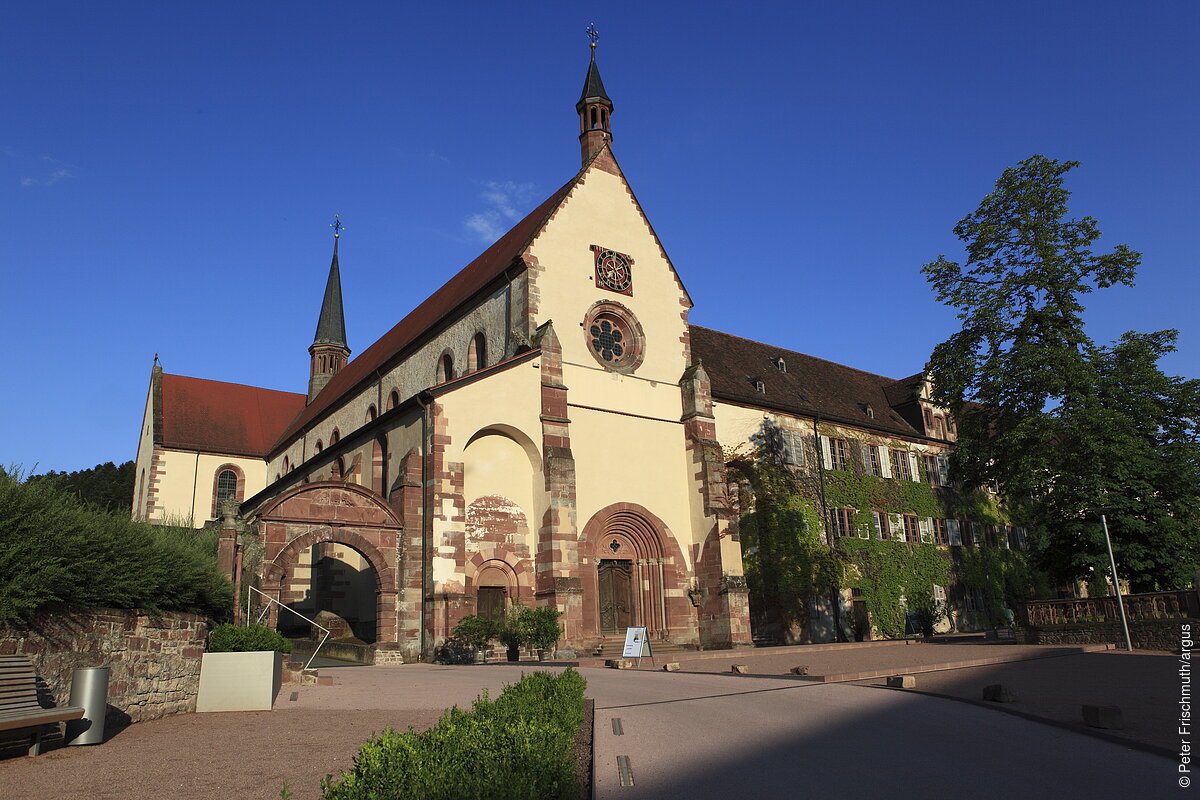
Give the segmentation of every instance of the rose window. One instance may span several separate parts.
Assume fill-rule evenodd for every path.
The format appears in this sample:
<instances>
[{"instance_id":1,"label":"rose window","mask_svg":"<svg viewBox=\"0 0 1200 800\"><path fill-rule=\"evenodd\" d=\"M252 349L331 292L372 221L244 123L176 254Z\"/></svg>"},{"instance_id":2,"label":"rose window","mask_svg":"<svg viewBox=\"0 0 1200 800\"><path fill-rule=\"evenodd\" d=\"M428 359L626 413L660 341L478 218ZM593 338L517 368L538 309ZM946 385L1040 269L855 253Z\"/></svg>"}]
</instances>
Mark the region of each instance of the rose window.
<instances>
[{"instance_id":1,"label":"rose window","mask_svg":"<svg viewBox=\"0 0 1200 800\"><path fill-rule=\"evenodd\" d=\"M598 363L610 370L626 373L632 373L643 362L644 336L641 327L631 311L618 303L605 301L594 305L584 319L582 326L588 350Z\"/></svg>"},{"instance_id":2,"label":"rose window","mask_svg":"<svg viewBox=\"0 0 1200 800\"><path fill-rule=\"evenodd\" d=\"M608 319L603 319L590 326L590 332L592 339L592 349L607 362L619 360L624 353L625 349L622 343L624 338L621 330Z\"/></svg>"}]
</instances>

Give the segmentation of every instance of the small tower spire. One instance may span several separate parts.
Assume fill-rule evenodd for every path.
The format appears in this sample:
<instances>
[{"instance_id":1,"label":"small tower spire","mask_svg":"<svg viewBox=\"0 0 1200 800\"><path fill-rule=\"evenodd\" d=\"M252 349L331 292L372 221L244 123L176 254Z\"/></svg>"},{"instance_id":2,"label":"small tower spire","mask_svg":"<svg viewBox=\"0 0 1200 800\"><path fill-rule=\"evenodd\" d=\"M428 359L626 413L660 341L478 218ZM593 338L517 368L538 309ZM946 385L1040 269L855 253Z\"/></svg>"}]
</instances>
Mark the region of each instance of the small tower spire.
<instances>
[{"instance_id":1,"label":"small tower spire","mask_svg":"<svg viewBox=\"0 0 1200 800\"><path fill-rule=\"evenodd\" d=\"M309 404L324 387L346 364L350 351L346 339L338 250L340 235L344 227L340 221L340 216L335 214L335 222L330 225L334 232L334 242L332 259L313 343L309 348L311 360L308 399Z\"/></svg>"},{"instance_id":2,"label":"small tower spire","mask_svg":"<svg viewBox=\"0 0 1200 800\"><path fill-rule=\"evenodd\" d=\"M612 139L610 118L614 105L605 90L596 61L596 50L599 34L593 23L585 31L590 41L591 56L583 90L576 107L580 120L580 135L582 162L586 164L596 152Z\"/></svg>"}]
</instances>

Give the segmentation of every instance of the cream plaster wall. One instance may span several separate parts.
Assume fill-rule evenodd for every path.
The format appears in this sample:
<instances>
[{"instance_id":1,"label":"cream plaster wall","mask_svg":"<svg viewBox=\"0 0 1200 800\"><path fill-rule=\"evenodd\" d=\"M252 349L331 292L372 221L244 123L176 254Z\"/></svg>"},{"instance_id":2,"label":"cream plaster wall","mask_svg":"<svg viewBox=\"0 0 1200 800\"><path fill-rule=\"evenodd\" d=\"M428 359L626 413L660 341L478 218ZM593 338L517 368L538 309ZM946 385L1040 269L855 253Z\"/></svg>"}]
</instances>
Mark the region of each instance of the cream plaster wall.
<instances>
[{"instance_id":1,"label":"cream plaster wall","mask_svg":"<svg viewBox=\"0 0 1200 800\"><path fill-rule=\"evenodd\" d=\"M134 479L132 517L136 519L145 519L147 499L151 486L151 466L153 455L153 384L152 380L147 395L135 462L135 475Z\"/></svg>"},{"instance_id":2,"label":"cream plaster wall","mask_svg":"<svg viewBox=\"0 0 1200 800\"><path fill-rule=\"evenodd\" d=\"M690 500L695 488L690 474L692 470L681 423L667 423L582 408L572 405L570 409L572 449L576 464L576 495L578 524L580 532L595 513L613 503L624 502L639 504L661 519L678 541L689 570L691 566L690 544L703 541L708 529L694 530Z\"/></svg>"},{"instance_id":3,"label":"cream plaster wall","mask_svg":"<svg viewBox=\"0 0 1200 800\"><path fill-rule=\"evenodd\" d=\"M686 368L680 338L686 333L682 290L630 194L623 179L593 166L529 249L543 271L531 276L530 283L539 296L535 326L552 319L562 345L564 363L600 367L591 355L581 323L592 304L601 300L617 302L632 311L643 328L646 340L644 359L636 376L676 386ZM625 253L632 258L632 297L596 287L593 244Z\"/></svg>"},{"instance_id":4,"label":"cream plaster wall","mask_svg":"<svg viewBox=\"0 0 1200 800\"><path fill-rule=\"evenodd\" d=\"M151 519L156 522L171 522L189 520L193 527L199 528L212 518L212 509L214 486L218 468L226 464L234 464L243 471L245 478L245 499L266 487L266 466L263 460L217 454L201 453L160 448L160 464L159 505Z\"/></svg>"}]
</instances>

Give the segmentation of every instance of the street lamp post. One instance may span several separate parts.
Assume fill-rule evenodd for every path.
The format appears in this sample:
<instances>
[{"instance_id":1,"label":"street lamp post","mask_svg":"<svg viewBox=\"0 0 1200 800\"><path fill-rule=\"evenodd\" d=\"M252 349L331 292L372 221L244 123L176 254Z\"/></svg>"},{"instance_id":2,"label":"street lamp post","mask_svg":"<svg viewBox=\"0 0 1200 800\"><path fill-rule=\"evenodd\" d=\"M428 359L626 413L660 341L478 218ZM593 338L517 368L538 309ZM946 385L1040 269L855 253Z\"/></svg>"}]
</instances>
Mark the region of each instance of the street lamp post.
<instances>
[{"instance_id":1,"label":"street lamp post","mask_svg":"<svg viewBox=\"0 0 1200 800\"><path fill-rule=\"evenodd\" d=\"M1131 652L1133 650L1121 592L1108 528L1105 514L1101 512L1101 518L1112 575L1113 584L1127 648Z\"/></svg>"}]
</instances>

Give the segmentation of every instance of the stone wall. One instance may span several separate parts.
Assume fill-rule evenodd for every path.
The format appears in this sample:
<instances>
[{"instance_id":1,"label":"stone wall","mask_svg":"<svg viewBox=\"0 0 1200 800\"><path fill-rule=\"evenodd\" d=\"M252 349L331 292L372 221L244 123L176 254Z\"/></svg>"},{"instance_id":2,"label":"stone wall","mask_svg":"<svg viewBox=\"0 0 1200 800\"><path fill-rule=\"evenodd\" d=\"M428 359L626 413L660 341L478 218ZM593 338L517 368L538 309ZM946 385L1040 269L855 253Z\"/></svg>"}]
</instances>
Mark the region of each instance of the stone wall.
<instances>
[{"instance_id":1,"label":"stone wall","mask_svg":"<svg viewBox=\"0 0 1200 800\"><path fill-rule=\"evenodd\" d=\"M180 613L164 613L152 616L137 610L92 609L86 611L40 615L29 627L20 629L0 626L0 655L24 655L32 660L37 675L44 679L58 706L67 704L73 670L80 667L110 666L107 725L114 726L195 710L201 660L210 625L204 617Z\"/></svg>"},{"instance_id":2,"label":"stone wall","mask_svg":"<svg viewBox=\"0 0 1200 800\"><path fill-rule=\"evenodd\" d=\"M1021 626L1016 629L1016 641L1027 644L1095 644L1110 643L1125 646L1125 640L1120 621L1051 626ZM1182 625L1189 624L1194 638L1200 630L1200 619L1190 618L1171 618L1152 620L1129 620L1130 639L1135 649L1176 652L1180 650Z\"/></svg>"}]
</instances>

